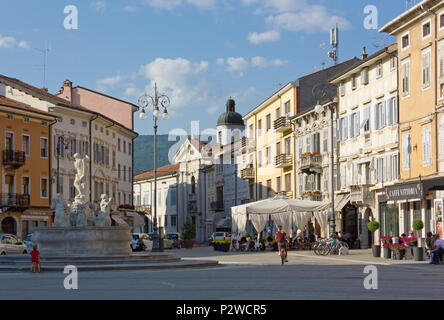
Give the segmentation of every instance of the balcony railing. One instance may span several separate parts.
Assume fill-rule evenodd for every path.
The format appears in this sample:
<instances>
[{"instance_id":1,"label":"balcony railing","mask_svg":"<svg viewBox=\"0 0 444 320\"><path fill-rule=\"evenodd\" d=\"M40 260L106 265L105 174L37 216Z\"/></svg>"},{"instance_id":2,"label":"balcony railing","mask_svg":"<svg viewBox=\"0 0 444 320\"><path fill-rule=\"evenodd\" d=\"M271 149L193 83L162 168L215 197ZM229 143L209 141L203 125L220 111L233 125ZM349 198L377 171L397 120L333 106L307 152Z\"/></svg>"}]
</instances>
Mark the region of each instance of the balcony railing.
<instances>
[{"instance_id":1,"label":"balcony railing","mask_svg":"<svg viewBox=\"0 0 444 320\"><path fill-rule=\"evenodd\" d=\"M279 132L287 131L287 130L291 129L291 123L289 119L286 117L284 116L279 118L274 121L274 129Z\"/></svg>"},{"instance_id":2,"label":"balcony railing","mask_svg":"<svg viewBox=\"0 0 444 320\"><path fill-rule=\"evenodd\" d=\"M253 167L251 166L248 167L241 170L241 178L246 180L255 179L255 171Z\"/></svg>"},{"instance_id":3,"label":"balcony railing","mask_svg":"<svg viewBox=\"0 0 444 320\"><path fill-rule=\"evenodd\" d=\"M255 142L253 138L251 138L243 137L241 143L242 150L246 150L248 152L254 151L255 147Z\"/></svg>"},{"instance_id":4,"label":"balcony railing","mask_svg":"<svg viewBox=\"0 0 444 320\"><path fill-rule=\"evenodd\" d=\"M292 166L292 159L293 159L291 154L280 154L275 157L275 167L279 168L283 168L287 167Z\"/></svg>"},{"instance_id":5,"label":"balcony railing","mask_svg":"<svg viewBox=\"0 0 444 320\"><path fill-rule=\"evenodd\" d=\"M300 166L300 170L303 172L320 172L320 171L322 167L322 156L319 154L307 153L309 154L303 154L301 155Z\"/></svg>"},{"instance_id":6,"label":"balcony railing","mask_svg":"<svg viewBox=\"0 0 444 320\"><path fill-rule=\"evenodd\" d=\"M151 205L136 205L135 208L136 211L145 213L146 214L151 214Z\"/></svg>"},{"instance_id":7,"label":"balcony railing","mask_svg":"<svg viewBox=\"0 0 444 320\"><path fill-rule=\"evenodd\" d=\"M197 213L198 209L197 208L197 204L194 202L189 202L188 205L188 211L191 213Z\"/></svg>"},{"instance_id":8,"label":"balcony railing","mask_svg":"<svg viewBox=\"0 0 444 320\"><path fill-rule=\"evenodd\" d=\"M19 208L25 208L30 206L30 195L22 194L1 194L1 205L3 206Z\"/></svg>"},{"instance_id":9,"label":"balcony railing","mask_svg":"<svg viewBox=\"0 0 444 320\"><path fill-rule=\"evenodd\" d=\"M8 165L16 167L16 168L24 165L25 163L26 155L25 157L25 152L21 151L17 151L11 150L5 149L7 150L3 150L3 165Z\"/></svg>"},{"instance_id":10,"label":"balcony railing","mask_svg":"<svg viewBox=\"0 0 444 320\"><path fill-rule=\"evenodd\" d=\"M322 194L319 192L306 192L302 194L302 199L306 200L315 201L322 201Z\"/></svg>"},{"instance_id":11,"label":"balcony railing","mask_svg":"<svg viewBox=\"0 0 444 320\"><path fill-rule=\"evenodd\" d=\"M224 210L224 206L223 201L214 201L210 203L210 208L213 210L218 211L222 211Z\"/></svg>"},{"instance_id":12,"label":"balcony railing","mask_svg":"<svg viewBox=\"0 0 444 320\"><path fill-rule=\"evenodd\" d=\"M242 199L241 202L241 204L246 204L254 201L250 199Z\"/></svg>"},{"instance_id":13,"label":"balcony railing","mask_svg":"<svg viewBox=\"0 0 444 320\"><path fill-rule=\"evenodd\" d=\"M284 196L288 198L293 198L293 192L291 191L280 191L275 193L277 194L275 195Z\"/></svg>"},{"instance_id":14,"label":"balcony railing","mask_svg":"<svg viewBox=\"0 0 444 320\"><path fill-rule=\"evenodd\" d=\"M370 190L370 186L372 185L354 185L350 186L350 202L351 204L362 205L372 205L374 201L373 200L372 193Z\"/></svg>"}]
</instances>

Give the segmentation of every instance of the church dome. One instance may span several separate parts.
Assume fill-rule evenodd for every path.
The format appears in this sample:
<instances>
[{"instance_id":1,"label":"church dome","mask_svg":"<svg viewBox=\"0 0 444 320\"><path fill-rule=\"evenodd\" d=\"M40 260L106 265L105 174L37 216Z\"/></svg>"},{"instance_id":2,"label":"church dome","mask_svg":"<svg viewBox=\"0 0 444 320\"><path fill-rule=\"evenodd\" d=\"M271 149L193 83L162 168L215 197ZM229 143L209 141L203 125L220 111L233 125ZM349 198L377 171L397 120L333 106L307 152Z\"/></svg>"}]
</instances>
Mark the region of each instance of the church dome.
<instances>
[{"instance_id":1,"label":"church dome","mask_svg":"<svg viewBox=\"0 0 444 320\"><path fill-rule=\"evenodd\" d=\"M236 112L235 111L235 101L231 98L227 100L226 107L226 112L220 115L218 119L217 125L244 125L244 122L242 118L242 115Z\"/></svg>"}]
</instances>

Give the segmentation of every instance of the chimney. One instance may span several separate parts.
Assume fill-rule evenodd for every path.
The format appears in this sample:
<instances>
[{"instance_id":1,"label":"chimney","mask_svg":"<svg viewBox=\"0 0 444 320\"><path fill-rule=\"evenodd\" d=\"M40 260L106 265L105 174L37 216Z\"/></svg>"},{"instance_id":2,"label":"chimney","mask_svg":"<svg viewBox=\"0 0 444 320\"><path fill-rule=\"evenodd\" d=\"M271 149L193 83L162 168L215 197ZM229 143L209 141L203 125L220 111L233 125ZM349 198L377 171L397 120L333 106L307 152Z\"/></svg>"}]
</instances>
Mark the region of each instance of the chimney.
<instances>
[{"instance_id":1,"label":"chimney","mask_svg":"<svg viewBox=\"0 0 444 320\"><path fill-rule=\"evenodd\" d=\"M361 56L361 59L364 60L368 57L368 54L366 52L366 47L364 46L363 48L363 52Z\"/></svg>"},{"instance_id":2,"label":"chimney","mask_svg":"<svg viewBox=\"0 0 444 320\"><path fill-rule=\"evenodd\" d=\"M72 96L71 92L72 88L72 82L68 80L65 80L58 95L60 97L71 102Z\"/></svg>"}]
</instances>

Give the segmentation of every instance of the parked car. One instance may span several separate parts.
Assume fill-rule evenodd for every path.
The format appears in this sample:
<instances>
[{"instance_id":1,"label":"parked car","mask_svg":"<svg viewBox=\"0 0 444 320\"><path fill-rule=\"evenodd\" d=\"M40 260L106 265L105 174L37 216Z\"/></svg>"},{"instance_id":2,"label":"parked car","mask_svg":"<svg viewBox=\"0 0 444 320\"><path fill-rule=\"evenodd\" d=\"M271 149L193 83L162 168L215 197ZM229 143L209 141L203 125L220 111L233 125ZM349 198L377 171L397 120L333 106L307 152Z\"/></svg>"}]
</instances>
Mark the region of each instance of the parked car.
<instances>
[{"instance_id":1,"label":"parked car","mask_svg":"<svg viewBox=\"0 0 444 320\"><path fill-rule=\"evenodd\" d=\"M32 233L30 234L28 234L23 242L24 242L27 248L27 251L30 252L33 250Z\"/></svg>"},{"instance_id":2,"label":"parked car","mask_svg":"<svg viewBox=\"0 0 444 320\"><path fill-rule=\"evenodd\" d=\"M11 254L27 254L28 251L26 245L18 238L14 235L10 234L6 234L2 233L1 235L0 233L0 255Z\"/></svg>"},{"instance_id":3,"label":"parked car","mask_svg":"<svg viewBox=\"0 0 444 320\"><path fill-rule=\"evenodd\" d=\"M174 241L168 238L169 237L164 237L163 240L163 248L166 249L172 249L174 245L173 242ZM152 241L153 239L153 233L150 233L149 236Z\"/></svg>"},{"instance_id":4,"label":"parked car","mask_svg":"<svg viewBox=\"0 0 444 320\"><path fill-rule=\"evenodd\" d=\"M134 233L132 234L131 247L133 252L136 251L148 251L152 250L153 243L148 234L140 233ZM144 243L143 244L143 245L140 244Z\"/></svg>"},{"instance_id":5,"label":"parked car","mask_svg":"<svg viewBox=\"0 0 444 320\"><path fill-rule=\"evenodd\" d=\"M183 240L181 238L181 234L179 233L168 233L166 237L171 240L173 241L173 246L176 248L182 248L183 242Z\"/></svg>"},{"instance_id":6,"label":"parked car","mask_svg":"<svg viewBox=\"0 0 444 320\"><path fill-rule=\"evenodd\" d=\"M212 241L217 240L231 240L231 235L229 233L225 232L214 232L211 237Z\"/></svg>"}]
</instances>

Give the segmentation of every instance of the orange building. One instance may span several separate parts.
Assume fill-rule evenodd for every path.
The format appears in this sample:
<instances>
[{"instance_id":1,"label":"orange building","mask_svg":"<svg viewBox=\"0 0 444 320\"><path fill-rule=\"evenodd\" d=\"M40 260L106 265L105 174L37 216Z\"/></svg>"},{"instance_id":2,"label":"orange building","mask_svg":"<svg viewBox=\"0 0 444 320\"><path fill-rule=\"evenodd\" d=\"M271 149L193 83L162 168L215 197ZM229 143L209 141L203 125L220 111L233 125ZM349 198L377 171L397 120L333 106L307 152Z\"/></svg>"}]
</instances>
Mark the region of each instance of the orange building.
<instances>
[{"instance_id":1,"label":"orange building","mask_svg":"<svg viewBox=\"0 0 444 320\"><path fill-rule=\"evenodd\" d=\"M52 225L53 215L50 205L50 180L51 175L50 152L50 129L55 117L46 112L34 108L28 105L0 96L0 145L2 157L0 212L0 232L15 234L19 237L25 237L34 227Z\"/></svg>"}]
</instances>

